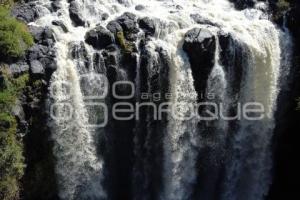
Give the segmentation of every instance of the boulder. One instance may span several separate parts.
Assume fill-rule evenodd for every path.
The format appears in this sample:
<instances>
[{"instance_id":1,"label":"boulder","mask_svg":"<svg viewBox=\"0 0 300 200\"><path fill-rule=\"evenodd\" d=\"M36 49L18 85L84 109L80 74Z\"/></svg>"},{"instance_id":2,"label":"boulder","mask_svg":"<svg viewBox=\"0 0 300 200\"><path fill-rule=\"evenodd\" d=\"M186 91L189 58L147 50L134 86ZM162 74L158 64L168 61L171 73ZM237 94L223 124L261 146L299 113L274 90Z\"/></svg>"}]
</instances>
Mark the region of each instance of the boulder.
<instances>
[{"instance_id":1,"label":"boulder","mask_svg":"<svg viewBox=\"0 0 300 200\"><path fill-rule=\"evenodd\" d=\"M17 100L16 104L12 107L12 113L16 118L19 121L24 121L25 119L25 115L22 105L23 104L19 101L21 100Z\"/></svg>"},{"instance_id":2,"label":"boulder","mask_svg":"<svg viewBox=\"0 0 300 200\"><path fill-rule=\"evenodd\" d=\"M22 3L24 4L18 4L14 6L13 7L12 12L11 12L13 16L14 16L18 19L26 23L32 22L36 20L38 16L38 13L35 6L35 3L26 3L28 4Z\"/></svg>"},{"instance_id":3,"label":"boulder","mask_svg":"<svg viewBox=\"0 0 300 200\"><path fill-rule=\"evenodd\" d=\"M130 41L135 41L137 38L137 34L139 31L138 25L137 23L137 19L135 15L131 13L127 12L126 12L115 20L119 23L123 30L125 38Z\"/></svg>"},{"instance_id":4,"label":"boulder","mask_svg":"<svg viewBox=\"0 0 300 200\"><path fill-rule=\"evenodd\" d=\"M55 51L54 46L55 40L53 30L48 27L45 28L41 27L33 26L29 26L29 29L33 36L35 41L35 43L27 52L27 53L26 57L28 61L27 62L29 63L34 60L38 60L42 65L45 70L46 78L50 79L51 75L56 69L57 67L55 59Z\"/></svg>"},{"instance_id":5,"label":"boulder","mask_svg":"<svg viewBox=\"0 0 300 200\"><path fill-rule=\"evenodd\" d=\"M60 10L61 5L60 7L60 1L59 0L55 0L51 2L51 5L52 11L56 12L59 8Z\"/></svg>"},{"instance_id":6,"label":"boulder","mask_svg":"<svg viewBox=\"0 0 300 200\"><path fill-rule=\"evenodd\" d=\"M115 43L114 42L114 37L112 33L103 27L101 26L97 26L97 27L87 32L85 36L85 42L90 45L94 47L96 49L101 49L105 48L111 44Z\"/></svg>"},{"instance_id":7,"label":"boulder","mask_svg":"<svg viewBox=\"0 0 300 200\"><path fill-rule=\"evenodd\" d=\"M30 67L32 75L44 75L45 71L45 70L41 62L37 60L33 60L31 61L30 62Z\"/></svg>"},{"instance_id":8,"label":"boulder","mask_svg":"<svg viewBox=\"0 0 300 200\"><path fill-rule=\"evenodd\" d=\"M14 63L10 65L9 64L9 69L12 75L16 77L27 72L28 72L29 68L29 66L26 62L22 61L19 62L15 63Z\"/></svg>"},{"instance_id":9,"label":"boulder","mask_svg":"<svg viewBox=\"0 0 300 200\"><path fill-rule=\"evenodd\" d=\"M101 16L101 20L105 21L106 20L109 18L109 14L107 13L103 13Z\"/></svg>"},{"instance_id":10,"label":"boulder","mask_svg":"<svg viewBox=\"0 0 300 200\"><path fill-rule=\"evenodd\" d=\"M118 32L122 32L123 30L120 24L116 21L112 21L108 23L106 27L109 31L116 35Z\"/></svg>"},{"instance_id":11,"label":"boulder","mask_svg":"<svg viewBox=\"0 0 300 200\"><path fill-rule=\"evenodd\" d=\"M137 19L135 15L131 13L127 12L124 13L124 14L117 18L117 22L121 25L124 31L137 31L138 33L136 20Z\"/></svg>"},{"instance_id":12,"label":"boulder","mask_svg":"<svg viewBox=\"0 0 300 200\"><path fill-rule=\"evenodd\" d=\"M148 17L143 17L145 18L142 18L138 20L139 26L140 28L144 30L146 34L153 36L155 33L155 24L153 20Z\"/></svg>"},{"instance_id":13,"label":"boulder","mask_svg":"<svg viewBox=\"0 0 300 200\"><path fill-rule=\"evenodd\" d=\"M136 7L135 5L135 10L140 11L145 9L146 8L142 5L137 5Z\"/></svg>"},{"instance_id":14,"label":"boulder","mask_svg":"<svg viewBox=\"0 0 300 200\"><path fill-rule=\"evenodd\" d=\"M39 26L29 26L29 29L35 41L36 42L37 42L41 41L43 36L42 37L44 30L44 28Z\"/></svg>"},{"instance_id":15,"label":"boulder","mask_svg":"<svg viewBox=\"0 0 300 200\"><path fill-rule=\"evenodd\" d=\"M52 24L56 26L59 26L66 34L68 31L68 29L67 28L63 22L59 20L55 20L51 22L53 23Z\"/></svg>"},{"instance_id":16,"label":"boulder","mask_svg":"<svg viewBox=\"0 0 300 200\"><path fill-rule=\"evenodd\" d=\"M53 47L54 45L55 40L53 30L48 27L42 28L44 27L33 26L29 26L29 29L31 33L32 34L35 41L35 43L41 44L46 46Z\"/></svg>"},{"instance_id":17,"label":"boulder","mask_svg":"<svg viewBox=\"0 0 300 200\"><path fill-rule=\"evenodd\" d=\"M192 71L192 74L194 78L194 83L195 89L199 95L205 92L209 75L215 63L215 58L214 60L215 54L216 42L215 37L212 33L205 29L198 28L194 28L186 33L183 46L183 50L186 52L190 62Z\"/></svg>"},{"instance_id":18,"label":"boulder","mask_svg":"<svg viewBox=\"0 0 300 200\"><path fill-rule=\"evenodd\" d=\"M70 4L69 9L69 14L74 26L84 26L85 24L85 22L81 14L80 13L80 7L76 1L72 1Z\"/></svg>"}]
</instances>

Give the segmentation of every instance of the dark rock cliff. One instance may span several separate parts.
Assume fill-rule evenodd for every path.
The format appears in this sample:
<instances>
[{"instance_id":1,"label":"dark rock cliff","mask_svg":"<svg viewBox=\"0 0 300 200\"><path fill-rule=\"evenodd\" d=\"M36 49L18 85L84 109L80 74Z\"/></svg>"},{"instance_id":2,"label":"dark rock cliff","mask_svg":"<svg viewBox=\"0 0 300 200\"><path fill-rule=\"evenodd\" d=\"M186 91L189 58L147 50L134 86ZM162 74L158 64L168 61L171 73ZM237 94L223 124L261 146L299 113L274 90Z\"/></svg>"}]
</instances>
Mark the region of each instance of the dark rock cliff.
<instances>
[{"instance_id":1,"label":"dark rock cliff","mask_svg":"<svg viewBox=\"0 0 300 200\"><path fill-rule=\"evenodd\" d=\"M277 22L281 27L283 24L283 17L286 17L286 24L293 37L293 54L290 78L288 89L281 92L278 102L279 108L277 112L277 120L273 147L275 163L274 164L274 179L268 198L270 200L277 200L289 198L294 198L299 196L298 191L298 185L299 165L298 156L299 148L297 142L297 135L300 129L299 120L300 122L300 110L296 111L297 105L296 99L300 97L300 28L300 2L298 1L290 0L290 7L285 16L283 16Z\"/></svg>"}]
</instances>

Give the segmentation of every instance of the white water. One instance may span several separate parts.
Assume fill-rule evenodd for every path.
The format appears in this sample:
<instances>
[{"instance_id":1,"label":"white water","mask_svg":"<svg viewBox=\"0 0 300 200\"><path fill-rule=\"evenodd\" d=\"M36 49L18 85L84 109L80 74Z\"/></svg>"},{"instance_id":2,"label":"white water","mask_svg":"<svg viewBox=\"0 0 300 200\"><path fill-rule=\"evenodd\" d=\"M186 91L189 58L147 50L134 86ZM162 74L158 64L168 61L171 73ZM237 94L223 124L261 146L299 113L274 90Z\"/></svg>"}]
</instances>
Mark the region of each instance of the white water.
<instances>
[{"instance_id":1,"label":"white water","mask_svg":"<svg viewBox=\"0 0 300 200\"><path fill-rule=\"evenodd\" d=\"M95 142L96 139L95 130L88 127L89 115L85 106L83 93L85 88L81 88L80 72L85 71L80 60L71 60L70 55L69 43L83 41L86 29L82 27L75 28L70 21L68 8L69 4L65 1L61 1L61 8L58 15L51 13L43 7L41 7L41 12L44 16L37 20L33 25L42 26L49 26L54 30L56 42L55 47L57 51L57 69L51 79L50 91L51 105L55 112L54 116L50 116L51 120L49 123L52 129L52 137L55 142L53 151L56 158L56 173L58 178L59 192L60 199L101 199L106 198L106 194L101 185L102 175L103 161L97 156ZM70 32L64 33L61 29L51 24L52 20L59 20L63 21ZM50 4L50 1L40 2L45 6Z\"/></svg>"},{"instance_id":2,"label":"white water","mask_svg":"<svg viewBox=\"0 0 300 200\"><path fill-rule=\"evenodd\" d=\"M68 42L83 41L86 32L99 23L103 26L111 20L125 12L131 12L141 17L146 16L156 19L156 33L152 41L154 45L161 46L169 52L169 56L172 60L171 77L171 88L174 95L172 102L195 103L197 98L188 60L181 49L184 33L194 27L206 28L216 35L219 30L230 35L249 49L250 64L247 68L247 78L243 83L242 102L257 101L263 104L270 119L263 120L260 124L255 124L244 121L240 122L240 131L234 135L235 141L233 145L234 153L241 158L229 163L226 167L226 183L224 183L223 199L242 199L237 192L239 185L238 177L242 177L245 169L241 163L247 161L252 166L253 162L258 161L247 175L255 177L247 194L253 190L253 194L248 199L259 199L267 192L270 181L269 175L271 166L269 145L272 137L271 133L274 125L273 118L278 90L278 84L280 60L279 30L270 22L262 11L254 9L249 9L237 12L227 0L129 0L122 4L115 0L83 1L78 1L82 7L81 12L90 27L74 27L69 19L68 4L66 0L61 1L62 8L56 13L51 13L42 6L50 5L50 1L40 1L44 15L35 24L39 26L49 26L54 29L57 41L56 46L58 56L57 60L58 68L52 78L52 83L67 81L71 83L69 102L77 115L70 121L51 125L55 144L54 152L57 159L56 172L59 178L60 194L61 199L73 199L82 191L89 197L95 199L105 198L105 194L100 183L102 178L102 162L96 154L96 149L93 139L93 130L87 129L86 126L88 119L79 82L79 72L74 62L68 56ZM168 125L168 130L165 134L164 149L165 160L163 181L164 189L161 193L161 198L165 200L179 200L190 199L197 176L195 166L196 160L199 155L197 149L202 149L196 127L198 120L188 120L184 121L171 119ZM224 72L218 61L220 51L218 43L215 58L216 64L210 76L209 86L208 90L216 92L222 99L226 98L225 92L227 87ZM189 15L198 13L204 19L220 27L219 29L204 25L197 25ZM50 24L53 19L61 19L69 29L69 33L64 33L58 28ZM55 102L60 102L65 96L65 91L61 87L55 95L51 96ZM109 13L109 19L104 22L100 20L101 13ZM243 145L248 139L256 137L257 142L249 141L251 144L245 147ZM189 110L183 105L180 109L181 114L188 114ZM141 11L135 11L135 5L142 5L146 8ZM249 151L253 151L255 155L247 159ZM63 116L69 110L61 109ZM84 190L77 187L86 186ZM213 81L217 79L217 84Z\"/></svg>"}]
</instances>

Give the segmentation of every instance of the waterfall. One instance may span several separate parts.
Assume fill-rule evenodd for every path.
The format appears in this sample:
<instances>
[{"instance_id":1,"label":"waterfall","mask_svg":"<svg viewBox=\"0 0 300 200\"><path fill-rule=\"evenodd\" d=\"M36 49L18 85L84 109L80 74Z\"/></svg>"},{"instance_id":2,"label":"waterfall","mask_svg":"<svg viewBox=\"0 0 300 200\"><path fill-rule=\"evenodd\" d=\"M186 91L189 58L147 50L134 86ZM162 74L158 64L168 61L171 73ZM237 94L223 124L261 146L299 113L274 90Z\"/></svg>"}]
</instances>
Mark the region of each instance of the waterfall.
<instances>
[{"instance_id":1,"label":"waterfall","mask_svg":"<svg viewBox=\"0 0 300 200\"><path fill-rule=\"evenodd\" d=\"M186 119L182 120L181 117L187 117L191 116L192 108L188 105L192 105L196 102L197 94L193 86L193 79L188 60L183 51L177 46L182 38L182 34L178 34L171 38L170 39L170 44L172 44L170 51L171 60L172 60L170 81L171 87L171 91L173 95L171 102L172 104L176 105L175 118L171 118L169 122L167 132L165 138L165 155L164 153L165 161L164 172L165 190L163 194L163 199L168 199L179 200L190 199L191 191L187 188L192 188L195 182L196 176L195 165L197 153L195 148L199 142L197 139L197 131L196 127L197 121L196 119Z\"/></svg>"},{"instance_id":2,"label":"waterfall","mask_svg":"<svg viewBox=\"0 0 300 200\"><path fill-rule=\"evenodd\" d=\"M83 82L89 82L94 87L96 86L92 82L95 78L92 66L86 68L84 58L79 54L80 42L84 39L85 28L81 27L77 28L73 27L72 23L69 17L68 5L68 1L60 1L61 8L60 12L55 14L51 13L45 9L43 11L44 16L37 20L33 25L38 26L50 26L54 31L57 42L55 47L57 51L57 69L52 77L49 89L50 95L51 109L49 125L51 126L52 137L54 141L54 146L53 151L56 158L56 173L58 178L59 192L60 199L102 199L106 197L105 191L103 190L101 185L103 165L103 161L97 156L96 143L97 133L95 128L89 126L90 119L93 118L93 113L88 110L85 96L97 95L95 90L88 84L84 85ZM66 33L59 28L51 24L52 20L63 20L67 28L70 32ZM50 2L41 2L45 5L50 4ZM71 51L74 51L74 58L72 58ZM84 80L88 74L89 80ZM89 52L90 56L93 53Z\"/></svg>"},{"instance_id":3,"label":"waterfall","mask_svg":"<svg viewBox=\"0 0 300 200\"><path fill-rule=\"evenodd\" d=\"M49 92L51 114L49 122L54 143L53 151L56 158L56 171L59 189L59 198L64 199L114 199L123 195L114 194L121 190L127 194L125 199L154 199L169 200L216 199L229 200L246 199L253 200L262 199L267 193L272 180L271 173L272 163L271 146L277 95L284 80L281 76L284 70L281 65L289 66L290 51L283 52L282 48L289 48L290 38L288 32L279 30L269 19L264 10L267 5L259 2L255 8L238 11L228 0L72 0L60 0L58 11L51 11L51 0L44 0L37 3L41 17L31 25L49 27L54 31L56 42L55 46L57 55L56 59L58 67L52 76ZM99 100L87 99L86 96L99 95L106 85L101 84L105 75L111 84L116 80L132 81L135 86L134 102L141 102L141 93L170 92L172 98L165 100L172 105L176 105L175 111L159 123L152 119L151 109L147 109L140 121L120 122L109 118L107 127L102 128L90 126L91 121L96 122L103 118L103 111L88 107L98 102L108 103L109 113L112 108L112 104L120 101L109 94L108 98ZM255 121L244 119L203 121L196 117L191 117L196 104L208 100L207 96L212 93L216 96L211 102L223 105L222 114L226 116L239 111L238 105L256 102L263 106L266 117ZM202 51L210 51L203 46L206 37L210 37L213 51L212 64L209 69L203 69L192 62L191 55L182 49L187 39L186 33L194 28L203 32L195 36ZM85 42L85 33L100 25L105 28L125 13L132 13L134 17L130 16L122 19L126 23L120 32L116 25L112 44L106 48L98 49ZM77 25L71 17L70 7L75 2L78 8ZM146 17L154 23L144 25L154 33L148 33L138 21ZM68 31L64 31L61 27L53 25L54 20L62 21ZM132 191L123 191L122 187L126 183L134 185ZM123 152L117 144L122 144L129 152ZM208 58L198 56L198 64ZM124 131L131 138L118 135ZM135 46L130 50L126 49L130 45ZM121 39L119 32L126 35ZM126 29L133 29L134 35ZM196 86L200 80L201 88ZM201 112L209 109L207 105ZM99 143L104 144L105 148L100 147ZM205 86L204 91L198 90ZM206 95L202 100L200 95ZM122 171L115 174L118 169Z\"/></svg>"}]
</instances>

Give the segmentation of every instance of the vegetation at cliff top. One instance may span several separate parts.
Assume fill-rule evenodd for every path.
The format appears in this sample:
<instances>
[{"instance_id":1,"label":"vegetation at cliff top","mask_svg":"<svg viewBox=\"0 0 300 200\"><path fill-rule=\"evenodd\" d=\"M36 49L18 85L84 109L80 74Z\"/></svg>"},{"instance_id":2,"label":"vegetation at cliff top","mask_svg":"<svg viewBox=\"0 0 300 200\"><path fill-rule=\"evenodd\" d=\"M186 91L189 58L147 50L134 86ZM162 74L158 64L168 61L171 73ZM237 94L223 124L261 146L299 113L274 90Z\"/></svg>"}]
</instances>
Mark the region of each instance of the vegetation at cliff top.
<instances>
[{"instance_id":1,"label":"vegetation at cliff top","mask_svg":"<svg viewBox=\"0 0 300 200\"><path fill-rule=\"evenodd\" d=\"M0 74L4 80L4 84L0 88L0 151L0 200L13 200L18 198L19 194L19 181L23 175L24 171L24 166L23 147L22 143L16 134L17 130L17 123L16 119L11 112L12 108L15 104L17 99L22 91L25 87L30 76L27 74L22 75L17 78L13 78L8 72L7 68L5 66L1 66Z\"/></svg>"},{"instance_id":2,"label":"vegetation at cliff top","mask_svg":"<svg viewBox=\"0 0 300 200\"><path fill-rule=\"evenodd\" d=\"M276 8L273 16L274 20L276 20L280 18L291 8L291 4L286 0L278 0L276 4Z\"/></svg>"},{"instance_id":3,"label":"vegetation at cliff top","mask_svg":"<svg viewBox=\"0 0 300 200\"><path fill-rule=\"evenodd\" d=\"M29 32L26 25L23 23L17 20L10 15L10 9L5 6L0 6L0 56L2 57L15 58L23 56L25 52L33 43L33 38L31 34Z\"/></svg>"},{"instance_id":4,"label":"vegetation at cliff top","mask_svg":"<svg viewBox=\"0 0 300 200\"><path fill-rule=\"evenodd\" d=\"M290 3L286 0L278 0L278 3L277 1L276 6L278 10L283 12L288 10L290 7Z\"/></svg>"}]
</instances>

